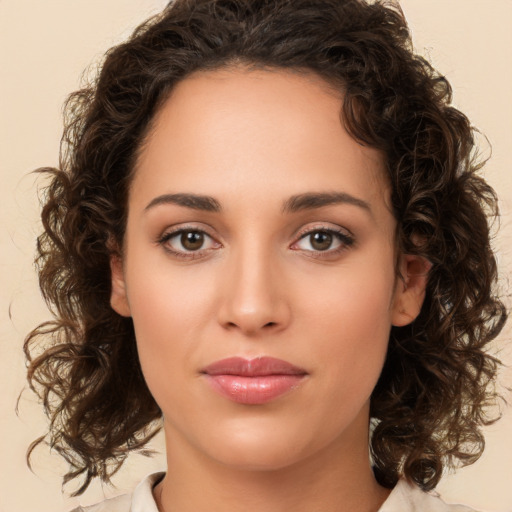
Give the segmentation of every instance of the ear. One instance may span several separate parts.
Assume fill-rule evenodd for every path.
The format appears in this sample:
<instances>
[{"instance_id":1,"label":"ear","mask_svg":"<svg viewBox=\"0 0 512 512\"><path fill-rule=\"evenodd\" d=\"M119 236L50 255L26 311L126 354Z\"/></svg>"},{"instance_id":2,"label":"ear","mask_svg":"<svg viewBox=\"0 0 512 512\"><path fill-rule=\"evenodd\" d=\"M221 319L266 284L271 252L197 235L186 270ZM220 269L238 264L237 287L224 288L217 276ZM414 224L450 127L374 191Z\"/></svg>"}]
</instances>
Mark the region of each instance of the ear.
<instances>
[{"instance_id":1,"label":"ear","mask_svg":"<svg viewBox=\"0 0 512 512\"><path fill-rule=\"evenodd\" d=\"M112 309L122 316L126 317L130 317L131 313L127 297L123 266L121 256L117 253L111 253L110 258L111 280L111 293L110 302Z\"/></svg>"},{"instance_id":2,"label":"ear","mask_svg":"<svg viewBox=\"0 0 512 512\"><path fill-rule=\"evenodd\" d=\"M428 273L431 267L431 263L423 257L414 255L404 254L400 256L400 263L399 267L400 275L398 276L392 308L392 325L399 327L404 326L413 322L419 314L425 297L426 288L428 277Z\"/></svg>"}]
</instances>

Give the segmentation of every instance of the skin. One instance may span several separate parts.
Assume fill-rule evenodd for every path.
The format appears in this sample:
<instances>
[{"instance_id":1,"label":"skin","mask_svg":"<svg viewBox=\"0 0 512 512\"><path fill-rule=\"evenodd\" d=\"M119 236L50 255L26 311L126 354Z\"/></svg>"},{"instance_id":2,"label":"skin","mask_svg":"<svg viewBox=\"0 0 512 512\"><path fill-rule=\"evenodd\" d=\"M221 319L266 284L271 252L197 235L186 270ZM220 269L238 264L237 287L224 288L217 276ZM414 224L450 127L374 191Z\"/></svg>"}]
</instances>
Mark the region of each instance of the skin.
<instances>
[{"instance_id":1,"label":"skin","mask_svg":"<svg viewBox=\"0 0 512 512\"><path fill-rule=\"evenodd\" d=\"M405 325L417 316L424 296L426 264L416 257L396 254L394 243L396 222L388 206L390 194L382 154L351 139L340 121L341 97L317 76L281 70L248 70L241 67L195 73L177 85L157 115L139 155L129 198L127 227L122 256L112 256L112 307L120 314L133 317L141 365L149 387L163 414L168 457L168 474L154 491L159 511L225 510L236 511L376 511L390 492L376 483L368 459L369 398L383 367L391 325ZM200 370L217 360L234 356L248 358L270 356L283 359L308 371L298 387L264 405L238 404L218 394L209 386ZM337 194L341 201L292 211L282 211L290 197L310 193ZM213 197L220 211L210 211L177 204L161 197L167 194L192 194ZM197 245L183 246L179 228L204 232ZM318 245L311 234L315 229L323 244ZM395 276L397 260L403 280Z\"/></svg>"}]
</instances>

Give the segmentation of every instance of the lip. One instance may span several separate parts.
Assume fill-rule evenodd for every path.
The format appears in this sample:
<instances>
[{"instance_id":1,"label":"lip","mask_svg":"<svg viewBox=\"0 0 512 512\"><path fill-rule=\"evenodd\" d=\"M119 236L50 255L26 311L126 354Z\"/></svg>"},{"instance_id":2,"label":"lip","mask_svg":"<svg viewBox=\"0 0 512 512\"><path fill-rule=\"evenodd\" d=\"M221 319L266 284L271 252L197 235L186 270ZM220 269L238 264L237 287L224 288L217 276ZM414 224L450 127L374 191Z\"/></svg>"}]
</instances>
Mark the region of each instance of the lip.
<instances>
[{"instance_id":1,"label":"lip","mask_svg":"<svg viewBox=\"0 0 512 512\"><path fill-rule=\"evenodd\" d=\"M217 361L204 368L201 372L215 391L234 402L243 404L254 405L267 403L298 387L301 382L307 374L305 370L282 360L270 357L259 357L249 360L239 357L232 357Z\"/></svg>"}]
</instances>

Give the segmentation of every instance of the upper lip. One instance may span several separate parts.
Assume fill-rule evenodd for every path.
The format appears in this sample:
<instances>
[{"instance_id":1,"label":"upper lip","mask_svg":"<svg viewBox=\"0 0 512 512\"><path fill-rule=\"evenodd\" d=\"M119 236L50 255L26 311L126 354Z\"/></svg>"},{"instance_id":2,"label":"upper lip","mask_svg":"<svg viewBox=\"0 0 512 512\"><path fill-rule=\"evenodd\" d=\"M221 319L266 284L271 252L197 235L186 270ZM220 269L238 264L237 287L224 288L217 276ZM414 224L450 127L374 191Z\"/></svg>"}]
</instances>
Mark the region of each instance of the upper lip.
<instances>
[{"instance_id":1,"label":"upper lip","mask_svg":"<svg viewBox=\"0 0 512 512\"><path fill-rule=\"evenodd\" d=\"M252 377L276 375L304 375L308 373L305 370L283 360L271 357L261 356L250 360L240 357L232 357L220 360L213 363L204 368L201 372L212 376L219 375L236 375L248 377Z\"/></svg>"}]
</instances>

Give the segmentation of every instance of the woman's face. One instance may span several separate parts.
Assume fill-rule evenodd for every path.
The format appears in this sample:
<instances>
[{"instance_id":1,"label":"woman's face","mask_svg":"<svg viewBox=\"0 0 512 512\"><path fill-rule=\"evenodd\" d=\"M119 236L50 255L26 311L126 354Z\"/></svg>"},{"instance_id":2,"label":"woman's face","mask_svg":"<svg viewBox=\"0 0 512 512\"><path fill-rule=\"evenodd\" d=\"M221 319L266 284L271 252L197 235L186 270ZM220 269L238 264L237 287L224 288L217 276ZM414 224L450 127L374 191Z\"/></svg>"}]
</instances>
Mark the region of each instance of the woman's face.
<instances>
[{"instance_id":1,"label":"woman's face","mask_svg":"<svg viewBox=\"0 0 512 512\"><path fill-rule=\"evenodd\" d=\"M282 71L248 71L241 68L197 73L179 83L159 112L138 160L131 189L123 261L112 259L113 279L112 306L120 313L133 318L141 365L151 393L163 411L166 436L177 452L201 455L238 468L277 469L322 453L367 451L369 400L384 362L391 325L408 323L416 313L407 294L418 287L395 278L394 218L389 208L389 190L380 153L353 141L340 122L341 99L318 77ZM414 258L399 256L399 263L406 279Z\"/></svg>"}]
</instances>

